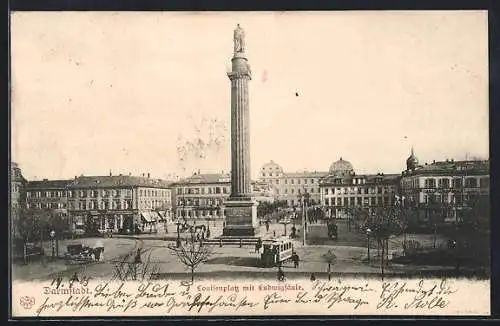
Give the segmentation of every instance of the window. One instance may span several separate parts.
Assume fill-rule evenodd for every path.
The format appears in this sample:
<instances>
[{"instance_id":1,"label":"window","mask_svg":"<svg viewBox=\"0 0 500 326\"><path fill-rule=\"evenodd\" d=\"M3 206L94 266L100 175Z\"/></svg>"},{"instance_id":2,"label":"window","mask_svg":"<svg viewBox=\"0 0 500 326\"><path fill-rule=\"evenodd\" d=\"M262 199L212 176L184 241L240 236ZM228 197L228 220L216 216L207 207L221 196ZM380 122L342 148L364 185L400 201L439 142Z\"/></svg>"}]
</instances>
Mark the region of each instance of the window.
<instances>
[{"instance_id":1,"label":"window","mask_svg":"<svg viewBox=\"0 0 500 326\"><path fill-rule=\"evenodd\" d=\"M461 178L456 178L454 179L453 180L453 188L462 188L463 185L462 180Z\"/></svg>"},{"instance_id":2,"label":"window","mask_svg":"<svg viewBox=\"0 0 500 326\"><path fill-rule=\"evenodd\" d=\"M216 194L220 194L221 192L221 188L220 187L216 187L215 191L216 189Z\"/></svg>"},{"instance_id":3,"label":"window","mask_svg":"<svg viewBox=\"0 0 500 326\"><path fill-rule=\"evenodd\" d=\"M483 188L489 188L490 186L490 181L488 177L484 177L486 178L481 178L480 181L480 187Z\"/></svg>"},{"instance_id":4,"label":"window","mask_svg":"<svg viewBox=\"0 0 500 326\"><path fill-rule=\"evenodd\" d=\"M477 186L477 179L475 178L467 178L466 181L466 185L464 185L468 188L476 188Z\"/></svg>"},{"instance_id":5,"label":"window","mask_svg":"<svg viewBox=\"0 0 500 326\"><path fill-rule=\"evenodd\" d=\"M285 179L284 182L286 184L288 184L288 179Z\"/></svg>"},{"instance_id":6,"label":"window","mask_svg":"<svg viewBox=\"0 0 500 326\"><path fill-rule=\"evenodd\" d=\"M299 178L297 181L297 184L301 184L301 180Z\"/></svg>"},{"instance_id":7,"label":"window","mask_svg":"<svg viewBox=\"0 0 500 326\"><path fill-rule=\"evenodd\" d=\"M276 184L279 184L280 183L278 178L276 181Z\"/></svg>"},{"instance_id":8,"label":"window","mask_svg":"<svg viewBox=\"0 0 500 326\"><path fill-rule=\"evenodd\" d=\"M435 179L431 178L425 180L425 188L435 188Z\"/></svg>"},{"instance_id":9,"label":"window","mask_svg":"<svg viewBox=\"0 0 500 326\"><path fill-rule=\"evenodd\" d=\"M294 179L291 179L291 184L294 184Z\"/></svg>"},{"instance_id":10,"label":"window","mask_svg":"<svg viewBox=\"0 0 500 326\"><path fill-rule=\"evenodd\" d=\"M294 194L294 189L292 188L291 190L291 194Z\"/></svg>"},{"instance_id":11,"label":"window","mask_svg":"<svg viewBox=\"0 0 500 326\"><path fill-rule=\"evenodd\" d=\"M286 187L284 190L285 195L286 194L288 194L288 190Z\"/></svg>"}]
</instances>

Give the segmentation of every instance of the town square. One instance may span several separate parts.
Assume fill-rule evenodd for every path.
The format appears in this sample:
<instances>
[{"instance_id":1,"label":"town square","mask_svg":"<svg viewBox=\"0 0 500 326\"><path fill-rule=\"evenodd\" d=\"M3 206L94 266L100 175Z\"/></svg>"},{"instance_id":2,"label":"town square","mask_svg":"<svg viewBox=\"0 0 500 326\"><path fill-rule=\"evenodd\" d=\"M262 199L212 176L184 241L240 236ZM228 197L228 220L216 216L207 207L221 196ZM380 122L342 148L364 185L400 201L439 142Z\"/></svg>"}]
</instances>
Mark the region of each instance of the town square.
<instances>
[{"instance_id":1,"label":"town square","mask_svg":"<svg viewBox=\"0 0 500 326\"><path fill-rule=\"evenodd\" d=\"M43 33L48 48L28 41L13 44L20 61L37 62L41 68L33 73L13 69L15 91L23 80L32 80L34 87L26 87L24 98L13 98L13 158L10 169L10 226L12 274L14 280L100 279L125 280L262 278L281 281L301 278L329 280L343 275L375 278L445 276L490 278L490 174L487 101L480 87L487 87L487 68L472 64L472 56L488 56L475 48L458 54L456 42L443 43L448 34L461 26L458 20L439 21L434 17L411 16L407 26L397 16L378 21L375 16L322 18L300 31L284 16L273 18L264 14L262 20L243 15L241 20L226 19L216 27L206 22L188 26L180 20L142 20L135 26L124 25L123 35L100 33L68 50ZM471 15L465 19L472 27L461 34L465 40L481 35L479 24ZM25 33L26 41L40 37L20 24L14 32ZM50 80L47 71L58 68L61 76ZM399 34L388 22L409 30ZM144 28L156 31L142 39ZM286 28L272 29L278 20ZM119 15L115 16L116 24L124 24ZM342 36L341 25L350 36ZM379 40L387 33L387 44ZM429 75L420 72L428 66Z\"/></svg>"}]
</instances>

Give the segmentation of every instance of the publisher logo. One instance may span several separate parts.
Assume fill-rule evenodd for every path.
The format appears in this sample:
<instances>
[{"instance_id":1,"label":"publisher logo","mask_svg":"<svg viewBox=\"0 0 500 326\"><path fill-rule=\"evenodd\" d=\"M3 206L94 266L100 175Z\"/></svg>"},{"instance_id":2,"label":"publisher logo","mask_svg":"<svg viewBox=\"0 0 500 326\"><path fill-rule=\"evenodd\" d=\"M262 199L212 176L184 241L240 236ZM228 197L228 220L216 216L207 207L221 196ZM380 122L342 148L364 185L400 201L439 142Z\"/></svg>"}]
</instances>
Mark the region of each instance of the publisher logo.
<instances>
[{"instance_id":1,"label":"publisher logo","mask_svg":"<svg viewBox=\"0 0 500 326\"><path fill-rule=\"evenodd\" d=\"M35 298L33 297L28 296L24 296L20 298L20 305L23 306L24 309L31 309L35 303Z\"/></svg>"}]
</instances>

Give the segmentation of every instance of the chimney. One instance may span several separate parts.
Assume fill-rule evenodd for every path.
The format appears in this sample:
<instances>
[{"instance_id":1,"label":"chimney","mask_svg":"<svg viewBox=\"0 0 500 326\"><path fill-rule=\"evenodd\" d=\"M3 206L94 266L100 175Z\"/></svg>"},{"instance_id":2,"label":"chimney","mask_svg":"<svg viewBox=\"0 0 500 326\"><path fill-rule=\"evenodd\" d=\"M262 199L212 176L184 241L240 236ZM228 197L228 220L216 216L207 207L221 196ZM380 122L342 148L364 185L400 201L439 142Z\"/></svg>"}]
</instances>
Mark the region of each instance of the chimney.
<instances>
[{"instance_id":1,"label":"chimney","mask_svg":"<svg viewBox=\"0 0 500 326\"><path fill-rule=\"evenodd\" d=\"M129 176L133 175L131 173L131 172L129 172Z\"/></svg>"},{"instance_id":2,"label":"chimney","mask_svg":"<svg viewBox=\"0 0 500 326\"><path fill-rule=\"evenodd\" d=\"M147 176L147 178L150 178L150 173L148 173Z\"/></svg>"},{"instance_id":3,"label":"chimney","mask_svg":"<svg viewBox=\"0 0 500 326\"><path fill-rule=\"evenodd\" d=\"M77 176L75 176L74 178L76 181L77 177Z\"/></svg>"},{"instance_id":4,"label":"chimney","mask_svg":"<svg viewBox=\"0 0 500 326\"><path fill-rule=\"evenodd\" d=\"M110 169L109 176L112 176L112 171Z\"/></svg>"},{"instance_id":5,"label":"chimney","mask_svg":"<svg viewBox=\"0 0 500 326\"><path fill-rule=\"evenodd\" d=\"M433 164L437 163L435 162L437 161L433 160Z\"/></svg>"},{"instance_id":6,"label":"chimney","mask_svg":"<svg viewBox=\"0 0 500 326\"><path fill-rule=\"evenodd\" d=\"M142 177L145 177L145 175L146 174L142 173Z\"/></svg>"}]
</instances>

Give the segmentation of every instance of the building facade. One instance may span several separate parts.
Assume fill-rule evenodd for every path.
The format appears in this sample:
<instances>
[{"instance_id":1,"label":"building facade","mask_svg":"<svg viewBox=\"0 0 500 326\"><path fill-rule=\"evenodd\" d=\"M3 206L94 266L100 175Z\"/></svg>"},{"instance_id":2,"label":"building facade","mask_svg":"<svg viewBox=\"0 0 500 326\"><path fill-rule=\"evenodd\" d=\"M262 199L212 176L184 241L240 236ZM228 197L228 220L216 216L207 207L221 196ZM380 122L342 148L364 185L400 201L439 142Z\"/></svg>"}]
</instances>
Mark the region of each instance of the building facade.
<instances>
[{"instance_id":1,"label":"building facade","mask_svg":"<svg viewBox=\"0 0 500 326\"><path fill-rule=\"evenodd\" d=\"M231 191L231 178L229 174L205 174L195 173L190 177L175 183L172 187L174 212L177 218L196 219L200 219L215 218L220 219L225 218L225 213L224 202L229 198ZM259 202L267 201L270 202L274 201L274 193L267 183L257 182L251 182L251 189L253 197Z\"/></svg>"},{"instance_id":2,"label":"building facade","mask_svg":"<svg viewBox=\"0 0 500 326\"><path fill-rule=\"evenodd\" d=\"M331 164L328 175L322 178L319 182L321 200L321 205L325 208L327 217L332 218L343 218L349 215L353 208L365 209L369 211L373 208L379 206L388 206L393 205L399 192L399 175L395 174L383 174L383 173L363 175L357 175L351 163L341 158L339 160Z\"/></svg>"},{"instance_id":3,"label":"building facade","mask_svg":"<svg viewBox=\"0 0 500 326\"><path fill-rule=\"evenodd\" d=\"M148 175L143 177L118 175L111 176L85 176L77 177L68 184L68 207L74 228L82 228L89 218L96 224L98 229L116 232L123 230L131 231L138 228L142 231L156 231L159 223L171 218L171 184L164 180L152 178Z\"/></svg>"},{"instance_id":4,"label":"building facade","mask_svg":"<svg viewBox=\"0 0 500 326\"><path fill-rule=\"evenodd\" d=\"M427 221L434 219L452 222L462 220L466 214L472 210L477 199L482 196L489 196L490 190L489 160L475 160L457 161L451 160L437 161L420 165L412 149L411 154L406 163L406 170L402 172L401 181L401 192L404 199L405 206L411 207L410 217L417 221Z\"/></svg>"},{"instance_id":5,"label":"building facade","mask_svg":"<svg viewBox=\"0 0 500 326\"><path fill-rule=\"evenodd\" d=\"M307 192L309 195L311 205L316 205L320 203L321 198L319 180L328 174L328 172L309 171L295 172L284 172L282 167L278 164L271 160L271 161L263 165L259 174L259 181L266 183L270 186L275 195L275 198L280 201L286 201L289 207L295 207L299 206L299 198Z\"/></svg>"},{"instance_id":6,"label":"building facade","mask_svg":"<svg viewBox=\"0 0 500 326\"><path fill-rule=\"evenodd\" d=\"M12 236L16 237L20 235L16 227L19 218L21 213L22 208L25 207L25 201L27 180L23 177L22 171L17 163L11 161L9 180L10 181L9 188L9 207L11 230Z\"/></svg>"},{"instance_id":7,"label":"building facade","mask_svg":"<svg viewBox=\"0 0 500 326\"><path fill-rule=\"evenodd\" d=\"M155 231L159 222L167 220L171 218L172 197L169 182L144 176L143 177L118 175L110 176L84 176L76 177L72 180L53 180L33 181L28 184L27 191L27 204L28 208L51 209L63 215L67 220L69 229L74 232L83 232L91 225L98 231L106 231L117 232L121 230L132 230L137 227L145 231Z\"/></svg>"}]
</instances>

